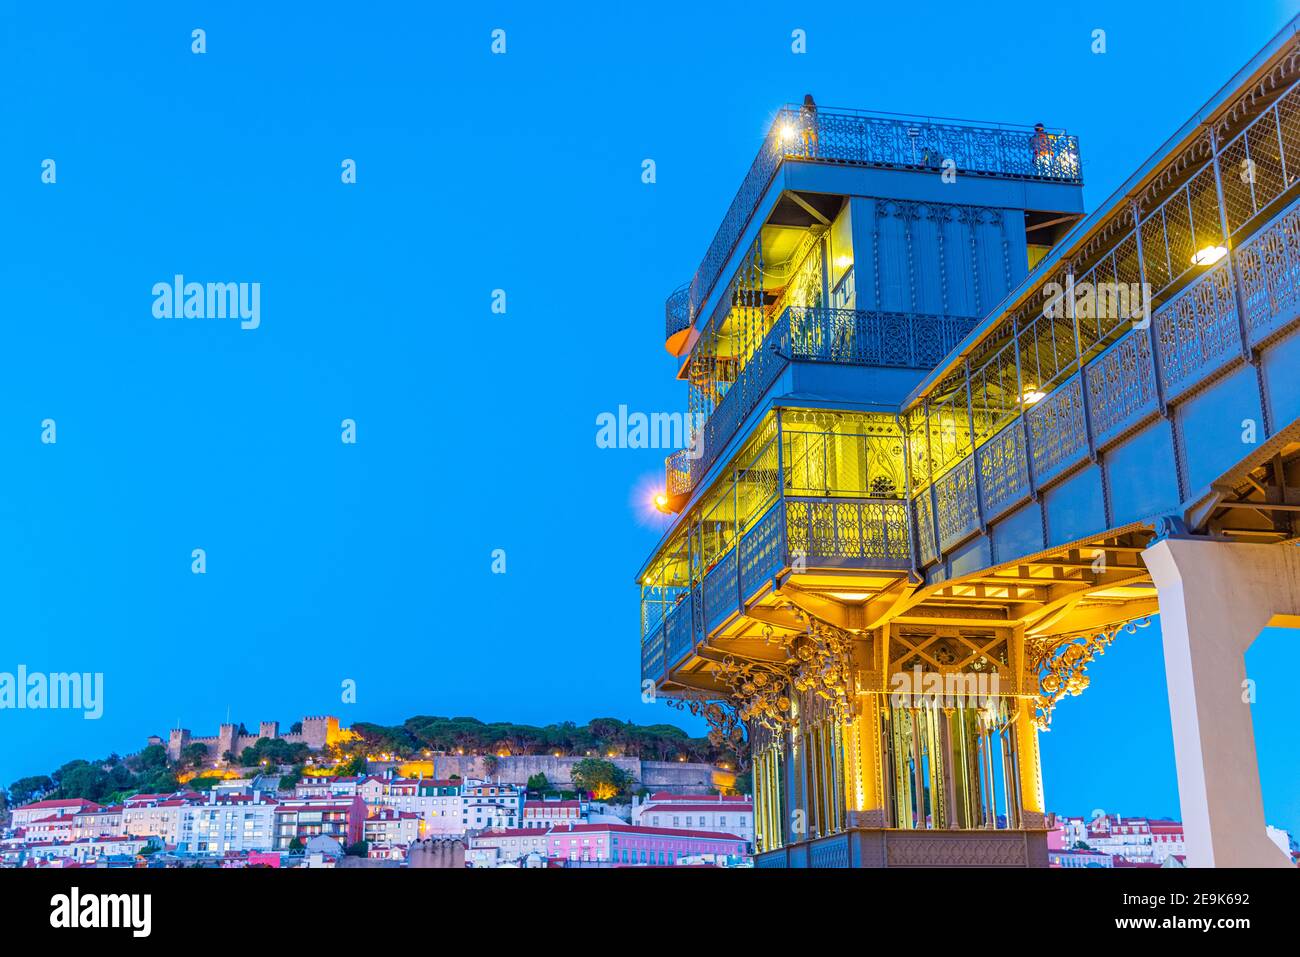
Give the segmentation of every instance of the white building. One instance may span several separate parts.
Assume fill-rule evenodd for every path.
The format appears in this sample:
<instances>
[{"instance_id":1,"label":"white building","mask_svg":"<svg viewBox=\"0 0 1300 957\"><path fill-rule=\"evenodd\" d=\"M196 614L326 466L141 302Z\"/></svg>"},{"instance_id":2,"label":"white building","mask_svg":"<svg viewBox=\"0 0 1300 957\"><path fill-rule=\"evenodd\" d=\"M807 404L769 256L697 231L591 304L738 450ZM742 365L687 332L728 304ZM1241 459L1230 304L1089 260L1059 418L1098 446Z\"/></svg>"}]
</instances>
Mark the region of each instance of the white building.
<instances>
[{"instance_id":1,"label":"white building","mask_svg":"<svg viewBox=\"0 0 1300 957\"><path fill-rule=\"evenodd\" d=\"M556 825L587 823L588 806L584 802L577 800L544 799L537 801L526 801L523 810L522 822L524 828L540 829L544 830Z\"/></svg>"},{"instance_id":2,"label":"white building","mask_svg":"<svg viewBox=\"0 0 1300 957\"><path fill-rule=\"evenodd\" d=\"M529 855L538 855L544 861L547 854L549 829L541 829L534 827L511 829L495 829L472 836L465 854L466 862L476 867L495 867L504 865L525 866Z\"/></svg>"},{"instance_id":3,"label":"white building","mask_svg":"<svg viewBox=\"0 0 1300 957\"><path fill-rule=\"evenodd\" d=\"M461 790L462 831L498 828L511 829L520 827L524 803L524 789L518 786L471 780Z\"/></svg>"},{"instance_id":4,"label":"white building","mask_svg":"<svg viewBox=\"0 0 1300 957\"><path fill-rule=\"evenodd\" d=\"M701 796L657 792L642 801L633 803L632 824L637 827L683 829L735 835L742 838L752 847L754 839L753 816L753 802L751 797L736 795Z\"/></svg>"},{"instance_id":5,"label":"white building","mask_svg":"<svg viewBox=\"0 0 1300 957\"><path fill-rule=\"evenodd\" d=\"M205 803L185 805L181 813L181 838L189 852L199 854L221 854L231 852L272 850L274 842L274 826L277 801L259 793L251 795L210 795Z\"/></svg>"}]
</instances>

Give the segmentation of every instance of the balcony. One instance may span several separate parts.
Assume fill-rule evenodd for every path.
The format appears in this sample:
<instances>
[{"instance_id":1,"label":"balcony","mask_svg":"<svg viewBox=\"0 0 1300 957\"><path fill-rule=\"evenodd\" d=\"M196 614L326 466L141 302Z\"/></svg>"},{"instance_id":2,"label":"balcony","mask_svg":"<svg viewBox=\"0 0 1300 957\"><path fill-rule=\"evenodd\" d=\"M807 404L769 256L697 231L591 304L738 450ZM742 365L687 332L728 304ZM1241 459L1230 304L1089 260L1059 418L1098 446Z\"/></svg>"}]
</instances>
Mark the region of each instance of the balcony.
<instances>
[{"instance_id":1,"label":"balcony","mask_svg":"<svg viewBox=\"0 0 1300 957\"><path fill-rule=\"evenodd\" d=\"M736 615L785 568L799 575L858 569L893 577L912 566L901 432L893 415L800 409L768 414L761 422L723 475L690 509L642 573L642 674L656 680Z\"/></svg>"},{"instance_id":2,"label":"balcony","mask_svg":"<svg viewBox=\"0 0 1300 957\"><path fill-rule=\"evenodd\" d=\"M793 565L812 568L859 567L905 571L910 565L907 503L896 499L866 499L788 498L773 505L734 546L706 570L700 584L680 590L675 599L663 606L662 618L651 615L642 640L642 679L659 681L723 623L745 607L745 602L782 570Z\"/></svg>"},{"instance_id":3,"label":"balcony","mask_svg":"<svg viewBox=\"0 0 1300 957\"><path fill-rule=\"evenodd\" d=\"M690 448L680 450L666 459L666 487L669 497L688 496L791 362L813 362L876 367L927 370L943 360L972 329L977 320L963 317L787 306L704 424L703 433Z\"/></svg>"},{"instance_id":4,"label":"balcony","mask_svg":"<svg viewBox=\"0 0 1300 957\"><path fill-rule=\"evenodd\" d=\"M779 111L690 284L686 295L687 313L694 318L709 297L780 165L787 160L921 171L940 169L945 160L951 160L960 174L1001 178L1038 180L1077 185L1082 183L1077 139L1061 131L852 111L820 109L810 114L789 105Z\"/></svg>"}]
</instances>

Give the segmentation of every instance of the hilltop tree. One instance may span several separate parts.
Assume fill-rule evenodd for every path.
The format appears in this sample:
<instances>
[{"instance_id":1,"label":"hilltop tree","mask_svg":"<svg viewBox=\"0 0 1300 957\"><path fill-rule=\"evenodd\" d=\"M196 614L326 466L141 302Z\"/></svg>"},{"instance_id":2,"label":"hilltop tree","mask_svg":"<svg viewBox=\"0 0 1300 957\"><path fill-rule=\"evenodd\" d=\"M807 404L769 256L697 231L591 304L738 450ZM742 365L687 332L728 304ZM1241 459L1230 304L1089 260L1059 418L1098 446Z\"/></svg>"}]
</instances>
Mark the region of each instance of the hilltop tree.
<instances>
[{"instance_id":1,"label":"hilltop tree","mask_svg":"<svg viewBox=\"0 0 1300 957\"><path fill-rule=\"evenodd\" d=\"M40 800L53 791L57 785L49 775L35 775L21 778L11 784L8 790L10 800L14 806L18 806Z\"/></svg>"},{"instance_id":2,"label":"hilltop tree","mask_svg":"<svg viewBox=\"0 0 1300 957\"><path fill-rule=\"evenodd\" d=\"M632 783L632 776L611 761L594 758L587 758L575 763L570 772L572 782L577 789L591 793L596 800L608 800L620 794L627 792Z\"/></svg>"},{"instance_id":3,"label":"hilltop tree","mask_svg":"<svg viewBox=\"0 0 1300 957\"><path fill-rule=\"evenodd\" d=\"M207 761L209 748L206 744L199 742L194 742L185 747L181 752L180 764L195 768L201 767Z\"/></svg>"}]
</instances>

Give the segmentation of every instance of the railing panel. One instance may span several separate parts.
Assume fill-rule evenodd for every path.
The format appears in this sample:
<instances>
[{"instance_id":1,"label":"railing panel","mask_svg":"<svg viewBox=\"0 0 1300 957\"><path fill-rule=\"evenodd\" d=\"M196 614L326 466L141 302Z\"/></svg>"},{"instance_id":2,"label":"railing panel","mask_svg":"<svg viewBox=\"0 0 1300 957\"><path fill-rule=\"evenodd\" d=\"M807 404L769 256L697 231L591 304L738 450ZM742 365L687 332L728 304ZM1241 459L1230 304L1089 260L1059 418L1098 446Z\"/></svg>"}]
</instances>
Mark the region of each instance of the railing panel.
<instances>
[{"instance_id":1,"label":"railing panel","mask_svg":"<svg viewBox=\"0 0 1300 957\"><path fill-rule=\"evenodd\" d=\"M1082 459L1087 454L1087 439L1083 407L1083 395L1080 377L1076 374L1027 411L1027 420L1035 479L1040 483L1048 481Z\"/></svg>"},{"instance_id":2,"label":"railing panel","mask_svg":"<svg viewBox=\"0 0 1300 957\"><path fill-rule=\"evenodd\" d=\"M665 623L667 666L670 668L676 666L680 660L693 650L693 596L688 591L668 614Z\"/></svg>"},{"instance_id":3,"label":"railing panel","mask_svg":"<svg viewBox=\"0 0 1300 957\"><path fill-rule=\"evenodd\" d=\"M737 550L733 547L715 566L706 573L703 584L704 625L703 634L707 636L738 608Z\"/></svg>"},{"instance_id":4,"label":"railing panel","mask_svg":"<svg viewBox=\"0 0 1300 957\"><path fill-rule=\"evenodd\" d=\"M907 505L901 500L818 498L786 498L786 530L789 564L802 560L813 566L833 566L846 561L879 563L879 567L901 567L910 563Z\"/></svg>"},{"instance_id":5,"label":"railing panel","mask_svg":"<svg viewBox=\"0 0 1300 957\"><path fill-rule=\"evenodd\" d=\"M691 321L689 290L689 284L684 284L670 294L665 303L665 340L669 339L689 326Z\"/></svg>"},{"instance_id":6,"label":"railing panel","mask_svg":"<svg viewBox=\"0 0 1300 957\"><path fill-rule=\"evenodd\" d=\"M666 459L666 491L668 495L675 496L689 493L694 486L696 480L695 466L699 459L691 454L693 449L687 448L676 451Z\"/></svg>"},{"instance_id":7,"label":"railing panel","mask_svg":"<svg viewBox=\"0 0 1300 957\"><path fill-rule=\"evenodd\" d=\"M765 582L774 576L783 565L785 552L782 522L783 516L779 501L742 537L740 545L740 572L741 594L747 599Z\"/></svg>"},{"instance_id":8,"label":"railing panel","mask_svg":"<svg viewBox=\"0 0 1300 957\"><path fill-rule=\"evenodd\" d=\"M1242 281L1247 333L1251 347L1257 346L1267 336L1292 321L1300 310L1300 210L1291 209L1235 253L1236 262Z\"/></svg>"},{"instance_id":9,"label":"railing panel","mask_svg":"<svg viewBox=\"0 0 1300 957\"><path fill-rule=\"evenodd\" d=\"M991 521L1029 494L1027 460L1023 422L1017 417L979 448L977 454L985 518Z\"/></svg>"},{"instance_id":10,"label":"railing panel","mask_svg":"<svg viewBox=\"0 0 1300 957\"><path fill-rule=\"evenodd\" d=\"M785 313L789 320L790 358L801 361L821 361L882 367L931 368L958 344L977 322L977 318L927 314L896 313L846 309L788 307Z\"/></svg>"},{"instance_id":11,"label":"railing panel","mask_svg":"<svg viewBox=\"0 0 1300 957\"><path fill-rule=\"evenodd\" d=\"M1089 416L1095 448L1114 438L1158 408L1154 363L1149 332L1143 328L1130 331L1085 368Z\"/></svg>"},{"instance_id":12,"label":"railing panel","mask_svg":"<svg viewBox=\"0 0 1300 957\"><path fill-rule=\"evenodd\" d=\"M646 636L642 644L642 679L657 681L665 675L665 639L664 628L661 626Z\"/></svg>"},{"instance_id":13,"label":"railing panel","mask_svg":"<svg viewBox=\"0 0 1300 957\"><path fill-rule=\"evenodd\" d=\"M934 520L933 499L933 487L927 487L913 500L913 509L915 517L918 547L918 557L922 565L934 562L939 556Z\"/></svg>"},{"instance_id":14,"label":"railing panel","mask_svg":"<svg viewBox=\"0 0 1300 957\"><path fill-rule=\"evenodd\" d=\"M1162 385L1166 401L1170 401L1241 355L1240 330L1238 326L1229 260L1225 259L1181 292L1154 315L1152 321L1155 327Z\"/></svg>"},{"instance_id":15,"label":"railing panel","mask_svg":"<svg viewBox=\"0 0 1300 957\"><path fill-rule=\"evenodd\" d=\"M940 548L944 551L979 529L979 517L976 494L974 456L967 456L964 460L935 482L935 504L938 523Z\"/></svg>"}]
</instances>

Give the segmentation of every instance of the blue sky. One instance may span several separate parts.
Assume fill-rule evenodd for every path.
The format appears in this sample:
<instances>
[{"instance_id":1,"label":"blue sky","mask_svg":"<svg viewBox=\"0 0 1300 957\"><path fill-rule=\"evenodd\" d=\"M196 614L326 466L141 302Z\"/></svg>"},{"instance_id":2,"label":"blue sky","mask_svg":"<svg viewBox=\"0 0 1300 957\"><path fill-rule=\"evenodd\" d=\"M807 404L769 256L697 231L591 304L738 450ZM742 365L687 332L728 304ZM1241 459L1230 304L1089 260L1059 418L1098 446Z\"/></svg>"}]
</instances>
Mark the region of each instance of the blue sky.
<instances>
[{"instance_id":1,"label":"blue sky","mask_svg":"<svg viewBox=\"0 0 1300 957\"><path fill-rule=\"evenodd\" d=\"M105 716L1 711L0 781L48 769L72 757L131 751L177 722L206 734L227 714L246 723L320 713L384 722L423 712L534 722L612 715L645 722L680 716L639 702L635 571L659 535L632 499L662 476L661 452L596 448L594 417L604 410L682 410L685 399L662 344L662 299L693 272L777 107L810 91L824 104L1063 126L1081 137L1089 208L1103 199L1286 21L1295 4L1251 3L1224 17L1222 4L1185 2L1174 19L1134 3L1016 4L861 9L758 3L732 9L669 3L623 9L490 4L449 15L437 4L314 4L309 14L268 4L146 4L65 12L46 4L17 4L0 34L5 126L0 160L6 347L0 354L1 669L103 671ZM1119 645L1093 669L1094 688L1063 705L1043 748L1049 806L1068 812L1178 813L1159 645L1151 630ZM151 286L180 272L192 280L261 282L261 327L153 319ZM1300 831L1294 750L1263 689L1257 717L1272 819ZM507 55L490 55L490 30L506 29ZM207 575L190 574L192 548L207 550ZM490 574L492 549L507 550L507 575ZM357 421L357 445L340 442L341 419ZM807 30L808 53L790 53L792 29ZM57 420L57 445L39 442L44 418ZM358 704L340 704L340 683L357 681ZM192 29L206 29L207 53L190 53ZM39 182L43 159L57 161L57 184ZM1107 30L1107 53L1089 52L1094 28ZM356 160L357 184L340 183L340 163ZM656 160L657 183L641 183L642 159ZM489 310L496 288L507 290L506 315Z\"/></svg>"}]
</instances>

